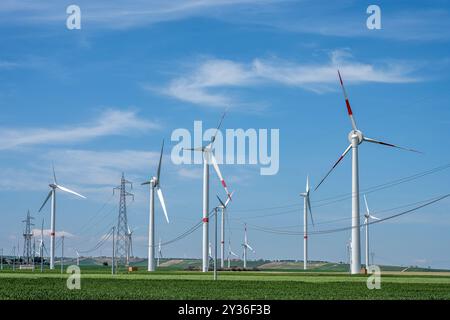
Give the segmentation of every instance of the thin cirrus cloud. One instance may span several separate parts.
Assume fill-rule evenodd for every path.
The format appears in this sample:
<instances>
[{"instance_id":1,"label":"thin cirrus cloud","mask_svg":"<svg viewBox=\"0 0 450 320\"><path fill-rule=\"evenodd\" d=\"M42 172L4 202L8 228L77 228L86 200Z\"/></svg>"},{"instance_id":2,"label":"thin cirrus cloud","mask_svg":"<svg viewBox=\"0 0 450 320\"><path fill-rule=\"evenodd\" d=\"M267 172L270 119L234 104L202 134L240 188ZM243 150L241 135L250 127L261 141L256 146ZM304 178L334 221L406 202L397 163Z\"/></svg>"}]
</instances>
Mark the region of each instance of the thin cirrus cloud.
<instances>
[{"instance_id":1,"label":"thin cirrus cloud","mask_svg":"<svg viewBox=\"0 0 450 320\"><path fill-rule=\"evenodd\" d=\"M374 32L366 27L366 6L355 5L349 6L353 1L334 2L326 1L282 0L216 0L212 1L202 0L130 0L112 4L110 0L78 0L75 4L81 8L82 18L82 25L104 29L124 29L141 27L168 21L176 21L196 17L206 17L238 24L262 25L282 31L333 37L359 37L392 39L398 41L441 41L449 39L449 11L441 5L430 3L424 8L419 9L413 4L404 5L380 4L382 15L382 29ZM58 23L63 26L67 17L66 8L71 2L55 5L54 0L1 0L0 5L0 24L41 25Z\"/></svg>"},{"instance_id":2,"label":"thin cirrus cloud","mask_svg":"<svg viewBox=\"0 0 450 320\"><path fill-rule=\"evenodd\" d=\"M66 231L56 231L54 235L58 238L63 236L67 238L72 238L75 236L71 233ZM41 229L32 229L32 233L34 236L39 238L41 234ZM45 229L43 230L42 231L42 235L45 237L50 237L51 233L51 229Z\"/></svg>"},{"instance_id":3,"label":"thin cirrus cloud","mask_svg":"<svg viewBox=\"0 0 450 320\"><path fill-rule=\"evenodd\" d=\"M133 181L142 181L146 180L151 169L156 167L159 156L159 152L136 150L110 150L104 151L77 149L56 149L35 157L29 163L18 168L8 167L3 168L3 177L0 181L0 190L21 190L42 191L52 179L52 161L54 165L58 182L81 193L91 199L107 194L111 194L111 187L119 184L122 171L126 173L126 179Z\"/></svg>"},{"instance_id":4,"label":"thin cirrus cloud","mask_svg":"<svg viewBox=\"0 0 450 320\"><path fill-rule=\"evenodd\" d=\"M75 4L81 8L82 18L82 24L86 24L98 26L107 29L127 28L136 27L167 21L178 20L195 16L212 16L228 8L236 9L237 6L246 6L254 9L258 6L274 2L276 0L217 0L213 1L199 0L173 0L169 1L159 0L130 0L112 4L110 0L89 1L91 0L78 0ZM40 23L57 23L64 22L67 17L66 8L70 3L59 5L55 5L53 0L42 0L37 3L33 0L4 0L0 5L0 21L9 23L14 22L33 24Z\"/></svg>"},{"instance_id":5,"label":"thin cirrus cloud","mask_svg":"<svg viewBox=\"0 0 450 320\"><path fill-rule=\"evenodd\" d=\"M102 113L99 118L90 123L63 127L53 129L41 128L5 128L0 130L0 150L11 149L24 146L40 145L45 144L57 144L79 142L85 141L105 136L126 134L132 131L145 131L159 128L159 125L151 121L140 119L134 111L109 110Z\"/></svg>"},{"instance_id":6,"label":"thin cirrus cloud","mask_svg":"<svg viewBox=\"0 0 450 320\"><path fill-rule=\"evenodd\" d=\"M330 55L329 60L324 63L301 63L277 59L254 59L248 63L217 59L209 59L194 65L190 71L186 74L173 79L163 88L159 89L160 93L179 100L205 106L220 107L245 104L230 93L230 89L237 88L276 85L295 87L318 93L322 93L334 90L336 79L336 71L338 67L345 76L345 81L359 83L375 82L382 83L406 83L419 81L419 78L411 75L414 70L413 65L400 62L377 65L355 61L347 50L335 50ZM154 91L154 87L146 86L148 90Z\"/></svg>"}]
</instances>

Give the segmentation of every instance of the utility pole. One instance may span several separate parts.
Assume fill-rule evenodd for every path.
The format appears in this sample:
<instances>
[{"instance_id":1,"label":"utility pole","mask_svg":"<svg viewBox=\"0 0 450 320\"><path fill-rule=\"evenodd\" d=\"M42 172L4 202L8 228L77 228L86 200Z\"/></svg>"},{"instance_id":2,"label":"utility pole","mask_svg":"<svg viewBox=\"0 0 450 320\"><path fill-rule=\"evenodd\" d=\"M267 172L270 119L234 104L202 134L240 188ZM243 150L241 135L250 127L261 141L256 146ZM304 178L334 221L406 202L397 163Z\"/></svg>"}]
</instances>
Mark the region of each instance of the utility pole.
<instances>
[{"instance_id":1,"label":"utility pole","mask_svg":"<svg viewBox=\"0 0 450 320\"><path fill-rule=\"evenodd\" d=\"M61 249L62 247L61 260L61 274L63 274L64 266L64 235L62 235L62 245Z\"/></svg>"},{"instance_id":2,"label":"utility pole","mask_svg":"<svg viewBox=\"0 0 450 320\"><path fill-rule=\"evenodd\" d=\"M215 214L215 241L214 258L214 280L217 280L217 237L217 221L218 209L216 206L214 210Z\"/></svg>"},{"instance_id":3,"label":"utility pole","mask_svg":"<svg viewBox=\"0 0 450 320\"><path fill-rule=\"evenodd\" d=\"M111 270L113 276L115 273L115 227L112 227L112 238L113 236L112 247L113 251L112 252L112 263Z\"/></svg>"},{"instance_id":4,"label":"utility pole","mask_svg":"<svg viewBox=\"0 0 450 320\"><path fill-rule=\"evenodd\" d=\"M1 265L0 267L1 269L0 270L3 270L3 248L1 248L1 263L0 261Z\"/></svg>"},{"instance_id":5,"label":"utility pole","mask_svg":"<svg viewBox=\"0 0 450 320\"><path fill-rule=\"evenodd\" d=\"M15 271L16 256L15 246L13 246L13 271Z\"/></svg>"},{"instance_id":6,"label":"utility pole","mask_svg":"<svg viewBox=\"0 0 450 320\"><path fill-rule=\"evenodd\" d=\"M132 183L124 178L124 173L122 173L121 184L113 189L113 195L117 189L120 191L119 210L117 229L117 239L115 239L116 243L115 245L116 255L118 259L117 263L119 264L125 265L127 256L129 256L128 249L129 251L128 240L128 226L127 217L126 196L132 196L134 201L134 195L126 190L126 185L128 184L132 187Z\"/></svg>"},{"instance_id":7,"label":"utility pole","mask_svg":"<svg viewBox=\"0 0 450 320\"><path fill-rule=\"evenodd\" d=\"M18 259L19 269L21 264L21 258L19 249L20 251L20 245L19 238L17 238L17 251Z\"/></svg>"},{"instance_id":8,"label":"utility pole","mask_svg":"<svg viewBox=\"0 0 450 320\"><path fill-rule=\"evenodd\" d=\"M371 260L372 266L374 264L374 260L375 254L374 252L371 252Z\"/></svg>"},{"instance_id":9,"label":"utility pole","mask_svg":"<svg viewBox=\"0 0 450 320\"><path fill-rule=\"evenodd\" d=\"M36 254L35 256L36 252L36 240L33 236L33 248L32 263L32 269L34 273L35 270L35 260Z\"/></svg>"}]
</instances>

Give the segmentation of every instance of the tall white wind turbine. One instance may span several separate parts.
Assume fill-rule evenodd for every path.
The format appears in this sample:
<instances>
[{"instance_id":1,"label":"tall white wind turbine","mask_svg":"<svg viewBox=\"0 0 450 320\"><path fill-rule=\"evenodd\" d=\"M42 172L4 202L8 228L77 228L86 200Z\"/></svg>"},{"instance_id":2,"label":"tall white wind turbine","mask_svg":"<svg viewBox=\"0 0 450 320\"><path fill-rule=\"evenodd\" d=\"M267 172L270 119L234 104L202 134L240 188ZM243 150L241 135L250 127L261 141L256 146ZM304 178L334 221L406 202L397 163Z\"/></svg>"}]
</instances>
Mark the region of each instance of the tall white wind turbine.
<instances>
[{"instance_id":1,"label":"tall white wind turbine","mask_svg":"<svg viewBox=\"0 0 450 320\"><path fill-rule=\"evenodd\" d=\"M418 151L401 147L393 144L366 137L363 134L357 127L344 85L339 70L338 75L343 92L347 109L348 115L351 121L352 129L348 135L348 139L350 144L335 163L325 176L316 187L315 190L317 189L351 149L352 151L352 211L351 252L351 274L359 274L361 267L360 231L360 212L359 189L359 175L358 152L358 147L361 143L366 142L378 144L414 152L418 152Z\"/></svg>"},{"instance_id":2,"label":"tall white wind turbine","mask_svg":"<svg viewBox=\"0 0 450 320\"><path fill-rule=\"evenodd\" d=\"M367 201L366 196L367 195L364 195L364 199L366 208L366 212L364 216L365 218L364 222L365 228L365 265L366 269L368 268L369 264L369 237L369 227L370 219L379 220L381 220L380 219L370 214L370 212Z\"/></svg>"},{"instance_id":3,"label":"tall white wind turbine","mask_svg":"<svg viewBox=\"0 0 450 320\"><path fill-rule=\"evenodd\" d=\"M307 176L306 184L306 188L305 192L300 194L304 199L303 225L304 233L304 251L303 249L304 257L304 270L308 269L307 268L308 258L308 212L309 211L311 218L311 222L314 226L314 223L311 209L310 198L310 192L309 177Z\"/></svg>"},{"instance_id":4,"label":"tall white wind turbine","mask_svg":"<svg viewBox=\"0 0 450 320\"><path fill-rule=\"evenodd\" d=\"M40 264L41 272L43 271L44 257L45 242L44 241L44 219L42 219L41 230L41 234L39 248Z\"/></svg>"},{"instance_id":5,"label":"tall white wind turbine","mask_svg":"<svg viewBox=\"0 0 450 320\"><path fill-rule=\"evenodd\" d=\"M242 244L243 248L243 257L244 269L246 269L247 265L247 249L249 249L253 252L255 252L253 248L249 245L248 241L247 232L247 226L248 225L244 224L244 243Z\"/></svg>"},{"instance_id":6,"label":"tall white wind turbine","mask_svg":"<svg viewBox=\"0 0 450 320\"><path fill-rule=\"evenodd\" d=\"M161 266L160 265L160 259L162 259L163 258L161 244L161 238L159 238L158 251L157 263L157 267Z\"/></svg>"},{"instance_id":7,"label":"tall white wind turbine","mask_svg":"<svg viewBox=\"0 0 450 320\"><path fill-rule=\"evenodd\" d=\"M49 184L50 189L51 189L42 205L39 210L39 213L43 209L48 200L51 198L51 218L50 251L50 269L54 269L55 251L55 228L56 206L56 190L58 189L65 192L73 194L77 196L85 199L86 197L78 193L60 185L57 182L55 171L53 166L53 183Z\"/></svg>"},{"instance_id":8,"label":"tall white wind turbine","mask_svg":"<svg viewBox=\"0 0 450 320\"><path fill-rule=\"evenodd\" d=\"M193 148L187 148L184 150L197 151L202 152L203 156L203 211L202 215L203 228L202 251L202 271L207 272L209 268L208 248L209 244L209 173L209 165L212 164L221 183L227 194L228 198L230 198L230 194L228 190L227 186L220 171L217 161L212 151L213 145L217 134L220 128L225 115L225 112L221 118L218 126L215 133L210 142L210 143L205 146Z\"/></svg>"},{"instance_id":9,"label":"tall white wind turbine","mask_svg":"<svg viewBox=\"0 0 450 320\"><path fill-rule=\"evenodd\" d=\"M134 232L137 228L130 229L129 225L128 227L127 225L127 231L126 235L127 241L127 246L126 261L126 265L129 265L130 258L134 255L133 252L133 246L132 237Z\"/></svg>"},{"instance_id":10,"label":"tall white wind turbine","mask_svg":"<svg viewBox=\"0 0 450 320\"><path fill-rule=\"evenodd\" d=\"M231 258L231 256L233 256L237 258L238 258L238 255L232 251L231 246L231 241L229 238L228 245L229 243L228 250L228 258L227 256L228 262L228 269L230 268Z\"/></svg>"},{"instance_id":11,"label":"tall white wind turbine","mask_svg":"<svg viewBox=\"0 0 450 320\"><path fill-rule=\"evenodd\" d=\"M80 255L78 251L79 250L75 250L76 256L77 256L76 261L78 267L79 265L79 261Z\"/></svg>"},{"instance_id":12,"label":"tall white wind turbine","mask_svg":"<svg viewBox=\"0 0 450 320\"><path fill-rule=\"evenodd\" d=\"M227 207L229 203L234 192L235 191L233 191L224 203L217 194L217 197L220 203L219 207L221 210L221 268L224 268L225 254L225 249L224 245L225 241L225 215Z\"/></svg>"},{"instance_id":13,"label":"tall white wind turbine","mask_svg":"<svg viewBox=\"0 0 450 320\"><path fill-rule=\"evenodd\" d=\"M169 220L165 203L163 195L161 190L160 183L160 177L161 167L164 145L164 141L163 139L157 172L156 176L152 177L149 181L142 183L142 185L150 185L150 195L149 224L148 253L148 271L155 271L155 246L154 231L155 227L154 220L154 195L155 189L167 222L169 224Z\"/></svg>"}]
</instances>

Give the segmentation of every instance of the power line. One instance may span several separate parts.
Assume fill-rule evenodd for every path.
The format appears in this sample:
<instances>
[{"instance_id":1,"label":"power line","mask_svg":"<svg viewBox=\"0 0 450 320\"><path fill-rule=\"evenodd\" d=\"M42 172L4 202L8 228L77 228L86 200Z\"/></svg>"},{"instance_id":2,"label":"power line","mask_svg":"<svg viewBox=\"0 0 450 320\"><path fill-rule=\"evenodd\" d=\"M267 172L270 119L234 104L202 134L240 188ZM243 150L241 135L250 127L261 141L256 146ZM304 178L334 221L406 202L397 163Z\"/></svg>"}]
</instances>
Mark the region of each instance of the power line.
<instances>
[{"instance_id":1,"label":"power line","mask_svg":"<svg viewBox=\"0 0 450 320\"><path fill-rule=\"evenodd\" d=\"M427 170L405 177L394 180L388 182L363 189L361 189L360 194L368 194L388 188L389 188L424 177L425 176L439 172L450 168L450 163ZM314 205L313 208L315 208L330 205L339 202L352 198L353 194L346 193L344 194L338 195L331 197L310 201L313 203L321 203L323 204ZM284 205L277 206L267 207L252 209L232 210L233 213L245 212L266 211L277 209L300 208L303 204L298 203L294 204ZM260 215L255 217L262 217L276 215L278 214L268 214L266 215ZM279 213L281 214L290 213L296 210L291 210L289 211L283 211ZM253 217L245 217L246 220ZM237 219L242 219L240 218L234 218Z\"/></svg>"},{"instance_id":2,"label":"power line","mask_svg":"<svg viewBox=\"0 0 450 320\"><path fill-rule=\"evenodd\" d=\"M445 195L441 196L427 200L427 202L423 204L408 210L403 211L397 214L392 215L381 219L372 221L367 224L369 225L379 223L388 220L393 219L406 214L414 212L420 209L435 203L443 200L446 198L450 197L450 193ZM292 235L297 236L304 234L301 232L297 232L293 231L276 229L272 228L265 227L255 226L250 225L250 228L259 231L276 234L285 235ZM309 232L310 235L314 234L318 235L323 234L327 234L349 230L355 228L359 228L366 225L364 224L360 224L357 226L343 227L339 228L313 231Z\"/></svg>"},{"instance_id":3,"label":"power line","mask_svg":"<svg viewBox=\"0 0 450 320\"><path fill-rule=\"evenodd\" d=\"M99 249L99 248L103 246L104 243L111 237L113 233L113 229L111 228L109 232L91 249L87 250L79 250L79 253L87 253L92 252Z\"/></svg>"}]
</instances>

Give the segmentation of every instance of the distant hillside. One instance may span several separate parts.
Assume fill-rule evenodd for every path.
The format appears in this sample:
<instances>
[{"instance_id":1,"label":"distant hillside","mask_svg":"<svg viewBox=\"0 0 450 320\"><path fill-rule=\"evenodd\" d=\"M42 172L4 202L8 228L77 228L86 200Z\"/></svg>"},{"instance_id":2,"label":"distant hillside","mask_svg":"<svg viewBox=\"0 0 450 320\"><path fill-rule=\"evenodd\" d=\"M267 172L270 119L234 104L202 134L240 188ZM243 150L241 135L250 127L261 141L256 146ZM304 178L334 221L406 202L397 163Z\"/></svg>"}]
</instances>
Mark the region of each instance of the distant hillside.
<instances>
[{"instance_id":1,"label":"distant hillside","mask_svg":"<svg viewBox=\"0 0 450 320\"><path fill-rule=\"evenodd\" d=\"M281 261L259 260L251 260L247 262L247 269L253 269L263 271L270 271L299 272L303 271L303 262L299 261L285 260ZM199 259L164 258L160 260L159 268L163 270L201 270L202 261ZM337 263L322 261L311 261L308 266L308 272L349 272L349 265L344 263ZM450 270L440 269L422 268L415 266L408 267L400 266L380 265L381 271L404 272L450 272ZM80 257L80 266L111 266L111 257ZM138 267L139 269L147 267L147 259L141 258L130 258L130 265ZM231 260L230 269L243 269L243 260ZM66 258L64 263L67 265L76 263L76 259ZM225 261L225 267L228 267L228 261ZM211 270L213 267L212 260L210 264Z\"/></svg>"}]
</instances>

